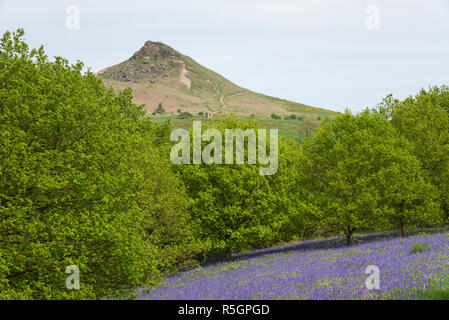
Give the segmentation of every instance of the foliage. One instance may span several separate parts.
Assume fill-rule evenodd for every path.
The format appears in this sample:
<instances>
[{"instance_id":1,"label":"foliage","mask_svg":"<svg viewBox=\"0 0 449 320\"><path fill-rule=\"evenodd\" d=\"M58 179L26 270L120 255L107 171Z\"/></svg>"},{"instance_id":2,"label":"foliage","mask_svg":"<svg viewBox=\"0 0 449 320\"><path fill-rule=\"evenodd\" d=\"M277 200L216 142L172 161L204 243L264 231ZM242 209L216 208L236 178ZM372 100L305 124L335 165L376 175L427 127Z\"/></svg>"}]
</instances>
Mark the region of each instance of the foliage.
<instances>
[{"instance_id":1,"label":"foliage","mask_svg":"<svg viewBox=\"0 0 449 320\"><path fill-rule=\"evenodd\" d=\"M163 108L162 103L159 103L159 104L156 110L155 109L155 113L165 113L165 109Z\"/></svg>"},{"instance_id":2,"label":"foliage","mask_svg":"<svg viewBox=\"0 0 449 320\"><path fill-rule=\"evenodd\" d=\"M186 184L189 194L194 201L191 210L199 238L208 243L212 253L220 254L224 253L229 257L232 251L254 248L261 248L275 243L280 240L291 237L291 231L286 227L291 220L295 219L294 214L300 202L293 197L294 180L291 175L296 174L294 165L295 159L295 154L292 150L297 144L288 144L281 139L279 147L279 170L274 176L261 176L259 172L259 165L231 165L207 164L181 166L177 168ZM239 128L243 130L257 128L257 124L252 121L241 121L230 118L225 118L211 126L223 133L225 129Z\"/></svg>"},{"instance_id":3,"label":"foliage","mask_svg":"<svg viewBox=\"0 0 449 320\"><path fill-rule=\"evenodd\" d=\"M411 247L410 255L411 254L415 254L420 253L426 251L430 249L430 246L428 244L421 242L415 242Z\"/></svg>"},{"instance_id":4,"label":"foliage","mask_svg":"<svg viewBox=\"0 0 449 320\"><path fill-rule=\"evenodd\" d=\"M183 119L188 119L192 117L192 114L188 112L183 112L179 114L178 117L178 118Z\"/></svg>"},{"instance_id":5,"label":"foliage","mask_svg":"<svg viewBox=\"0 0 449 320\"><path fill-rule=\"evenodd\" d=\"M56 57L54 62L49 61L42 48L31 51L23 40L23 29L13 34L6 32L0 43L0 292L0 298L13 299L39 299L94 298L113 294L120 290L145 283L153 283L170 267L182 264L196 253L189 226L188 200L182 191L182 186L172 171L163 146L156 146L163 130L146 118L142 107L133 104L130 89L116 95L90 72L82 73L83 64L70 65L62 58ZM65 268L70 265L78 265L81 275L81 289L69 291L65 287Z\"/></svg>"},{"instance_id":6,"label":"foliage","mask_svg":"<svg viewBox=\"0 0 449 320\"><path fill-rule=\"evenodd\" d=\"M433 289L423 292L418 295L416 299L419 300L449 300L449 286Z\"/></svg>"},{"instance_id":7,"label":"foliage","mask_svg":"<svg viewBox=\"0 0 449 320\"><path fill-rule=\"evenodd\" d=\"M444 86L431 88L427 91L423 90L415 97L410 97L402 101L394 99L391 95L386 97L383 102L379 105L379 111L384 114L389 118L397 131L410 141L412 146L412 152L420 161L432 184L436 187L441 205L447 217L449 217L449 195L446 191L449 187L449 88Z\"/></svg>"},{"instance_id":8,"label":"foliage","mask_svg":"<svg viewBox=\"0 0 449 320\"><path fill-rule=\"evenodd\" d=\"M374 230L388 227L393 222L397 222L414 224L439 222L438 204L434 200L432 186L427 183L418 161L409 151L409 145L406 139L399 135L389 121L380 114L367 110L355 116L348 112L336 117L336 122L325 122L315 137L308 140L304 146L306 159L303 169L305 177L304 187L309 189L314 196L309 199L322 210L321 216L317 222L325 232L342 232L347 238L348 244L352 244L354 231Z\"/></svg>"}]
</instances>

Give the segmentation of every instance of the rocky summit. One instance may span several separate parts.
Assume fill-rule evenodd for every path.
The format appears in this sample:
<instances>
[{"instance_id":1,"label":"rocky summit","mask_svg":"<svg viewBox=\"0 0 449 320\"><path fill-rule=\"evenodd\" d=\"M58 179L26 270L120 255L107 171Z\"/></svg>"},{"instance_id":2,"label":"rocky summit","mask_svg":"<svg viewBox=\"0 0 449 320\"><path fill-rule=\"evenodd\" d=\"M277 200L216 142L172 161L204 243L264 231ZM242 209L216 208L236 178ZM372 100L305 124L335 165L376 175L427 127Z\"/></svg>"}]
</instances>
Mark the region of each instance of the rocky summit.
<instances>
[{"instance_id":1,"label":"rocky summit","mask_svg":"<svg viewBox=\"0 0 449 320\"><path fill-rule=\"evenodd\" d=\"M180 57L180 54L173 49L167 45L161 42L157 42L147 41L142 48L135 53L130 59L131 61L142 60L142 59L151 60L176 59Z\"/></svg>"},{"instance_id":2,"label":"rocky summit","mask_svg":"<svg viewBox=\"0 0 449 320\"><path fill-rule=\"evenodd\" d=\"M115 67L106 69L98 73L99 76L110 79L122 82L144 82L155 83L159 79L165 79L169 78L171 73L180 68L180 61L178 61L180 54L168 46L160 42L155 42L147 41L143 47L134 54L131 58Z\"/></svg>"}]
</instances>

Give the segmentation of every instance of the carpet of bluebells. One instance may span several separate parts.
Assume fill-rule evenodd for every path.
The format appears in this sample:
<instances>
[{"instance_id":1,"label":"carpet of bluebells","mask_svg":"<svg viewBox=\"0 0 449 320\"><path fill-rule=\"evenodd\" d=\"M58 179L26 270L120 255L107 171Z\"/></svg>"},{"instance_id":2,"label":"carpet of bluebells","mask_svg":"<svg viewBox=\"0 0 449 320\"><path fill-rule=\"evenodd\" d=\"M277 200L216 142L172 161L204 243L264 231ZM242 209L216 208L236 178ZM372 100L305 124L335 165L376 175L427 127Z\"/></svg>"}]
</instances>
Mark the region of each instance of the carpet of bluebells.
<instances>
[{"instance_id":1,"label":"carpet of bluebells","mask_svg":"<svg viewBox=\"0 0 449 320\"><path fill-rule=\"evenodd\" d=\"M415 235L404 238L392 238L380 240L365 238L357 245L347 248L333 239L315 240L236 255L231 262L219 262L181 273L167 279L156 287L139 289L139 299L264 299L414 299L421 292L449 284L449 233L444 233ZM380 289L367 290L365 283L370 274L364 274L368 265L377 265L380 270Z\"/></svg>"}]
</instances>

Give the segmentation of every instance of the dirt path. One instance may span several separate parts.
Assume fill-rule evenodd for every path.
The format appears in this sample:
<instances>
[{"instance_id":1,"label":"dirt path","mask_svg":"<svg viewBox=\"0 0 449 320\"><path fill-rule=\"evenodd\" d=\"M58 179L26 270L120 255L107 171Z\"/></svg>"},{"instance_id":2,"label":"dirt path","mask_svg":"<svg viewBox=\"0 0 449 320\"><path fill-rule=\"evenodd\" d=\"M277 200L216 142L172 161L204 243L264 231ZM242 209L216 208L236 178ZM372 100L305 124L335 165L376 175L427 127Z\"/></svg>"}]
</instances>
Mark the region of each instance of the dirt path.
<instances>
[{"instance_id":1,"label":"dirt path","mask_svg":"<svg viewBox=\"0 0 449 320\"><path fill-rule=\"evenodd\" d=\"M186 76L189 71L186 68L185 62L181 60L177 61L182 64L182 67L180 75L180 79L181 83L182 83L190 90L191 88L192 80Z\"/></svg>"},{"instance_id":2,"label":"dirt path","mask_svg":"<svg viewBox=\"0 0 449 320\"><path fill-rule=\"evenodd\" d=\"M227 106L226 105L224 101L224 95L222 94L221 93L217 85L214 81L207 79L206 81L211 85L220 97L220 102L222 106L221 108L223 109Z\"/></svg>"}]
</instances>

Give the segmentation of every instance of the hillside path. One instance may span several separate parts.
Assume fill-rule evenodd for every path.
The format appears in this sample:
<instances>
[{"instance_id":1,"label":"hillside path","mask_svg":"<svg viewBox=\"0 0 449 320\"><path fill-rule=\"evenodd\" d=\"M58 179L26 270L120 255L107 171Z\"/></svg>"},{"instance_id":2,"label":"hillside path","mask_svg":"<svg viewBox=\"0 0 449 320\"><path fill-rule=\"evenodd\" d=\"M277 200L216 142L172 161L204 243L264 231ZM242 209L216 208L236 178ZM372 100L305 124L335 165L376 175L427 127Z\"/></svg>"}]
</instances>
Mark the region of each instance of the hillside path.
<instances>
[{"instance_id":1,"label":"hillside path","mask_svg":"<svg viewBox=\"0 0 449 320\"><path fill-rule=\"evenodd\" d=\"M222 106L221 108L223 109L227 106L226 105L224 101L225 96L223 95L219 89L217 84L213 81L209 79L205 80L211 85L220 97L220 102Z\"/></svg>"},{"instance_id":2,"label":"hillside path","mask_svg":"<svg viewBox=\"0 0 449 320\"><path fill-rule=\"evenodd\" d=\"M181 83L182 83L190 90L191 88L192 80L186 76L189 71L186 68L185 62L181 60L176 61L180 63L181 63L182 67L180 75L180 79Z\"/></svg>"}]
</instances>

